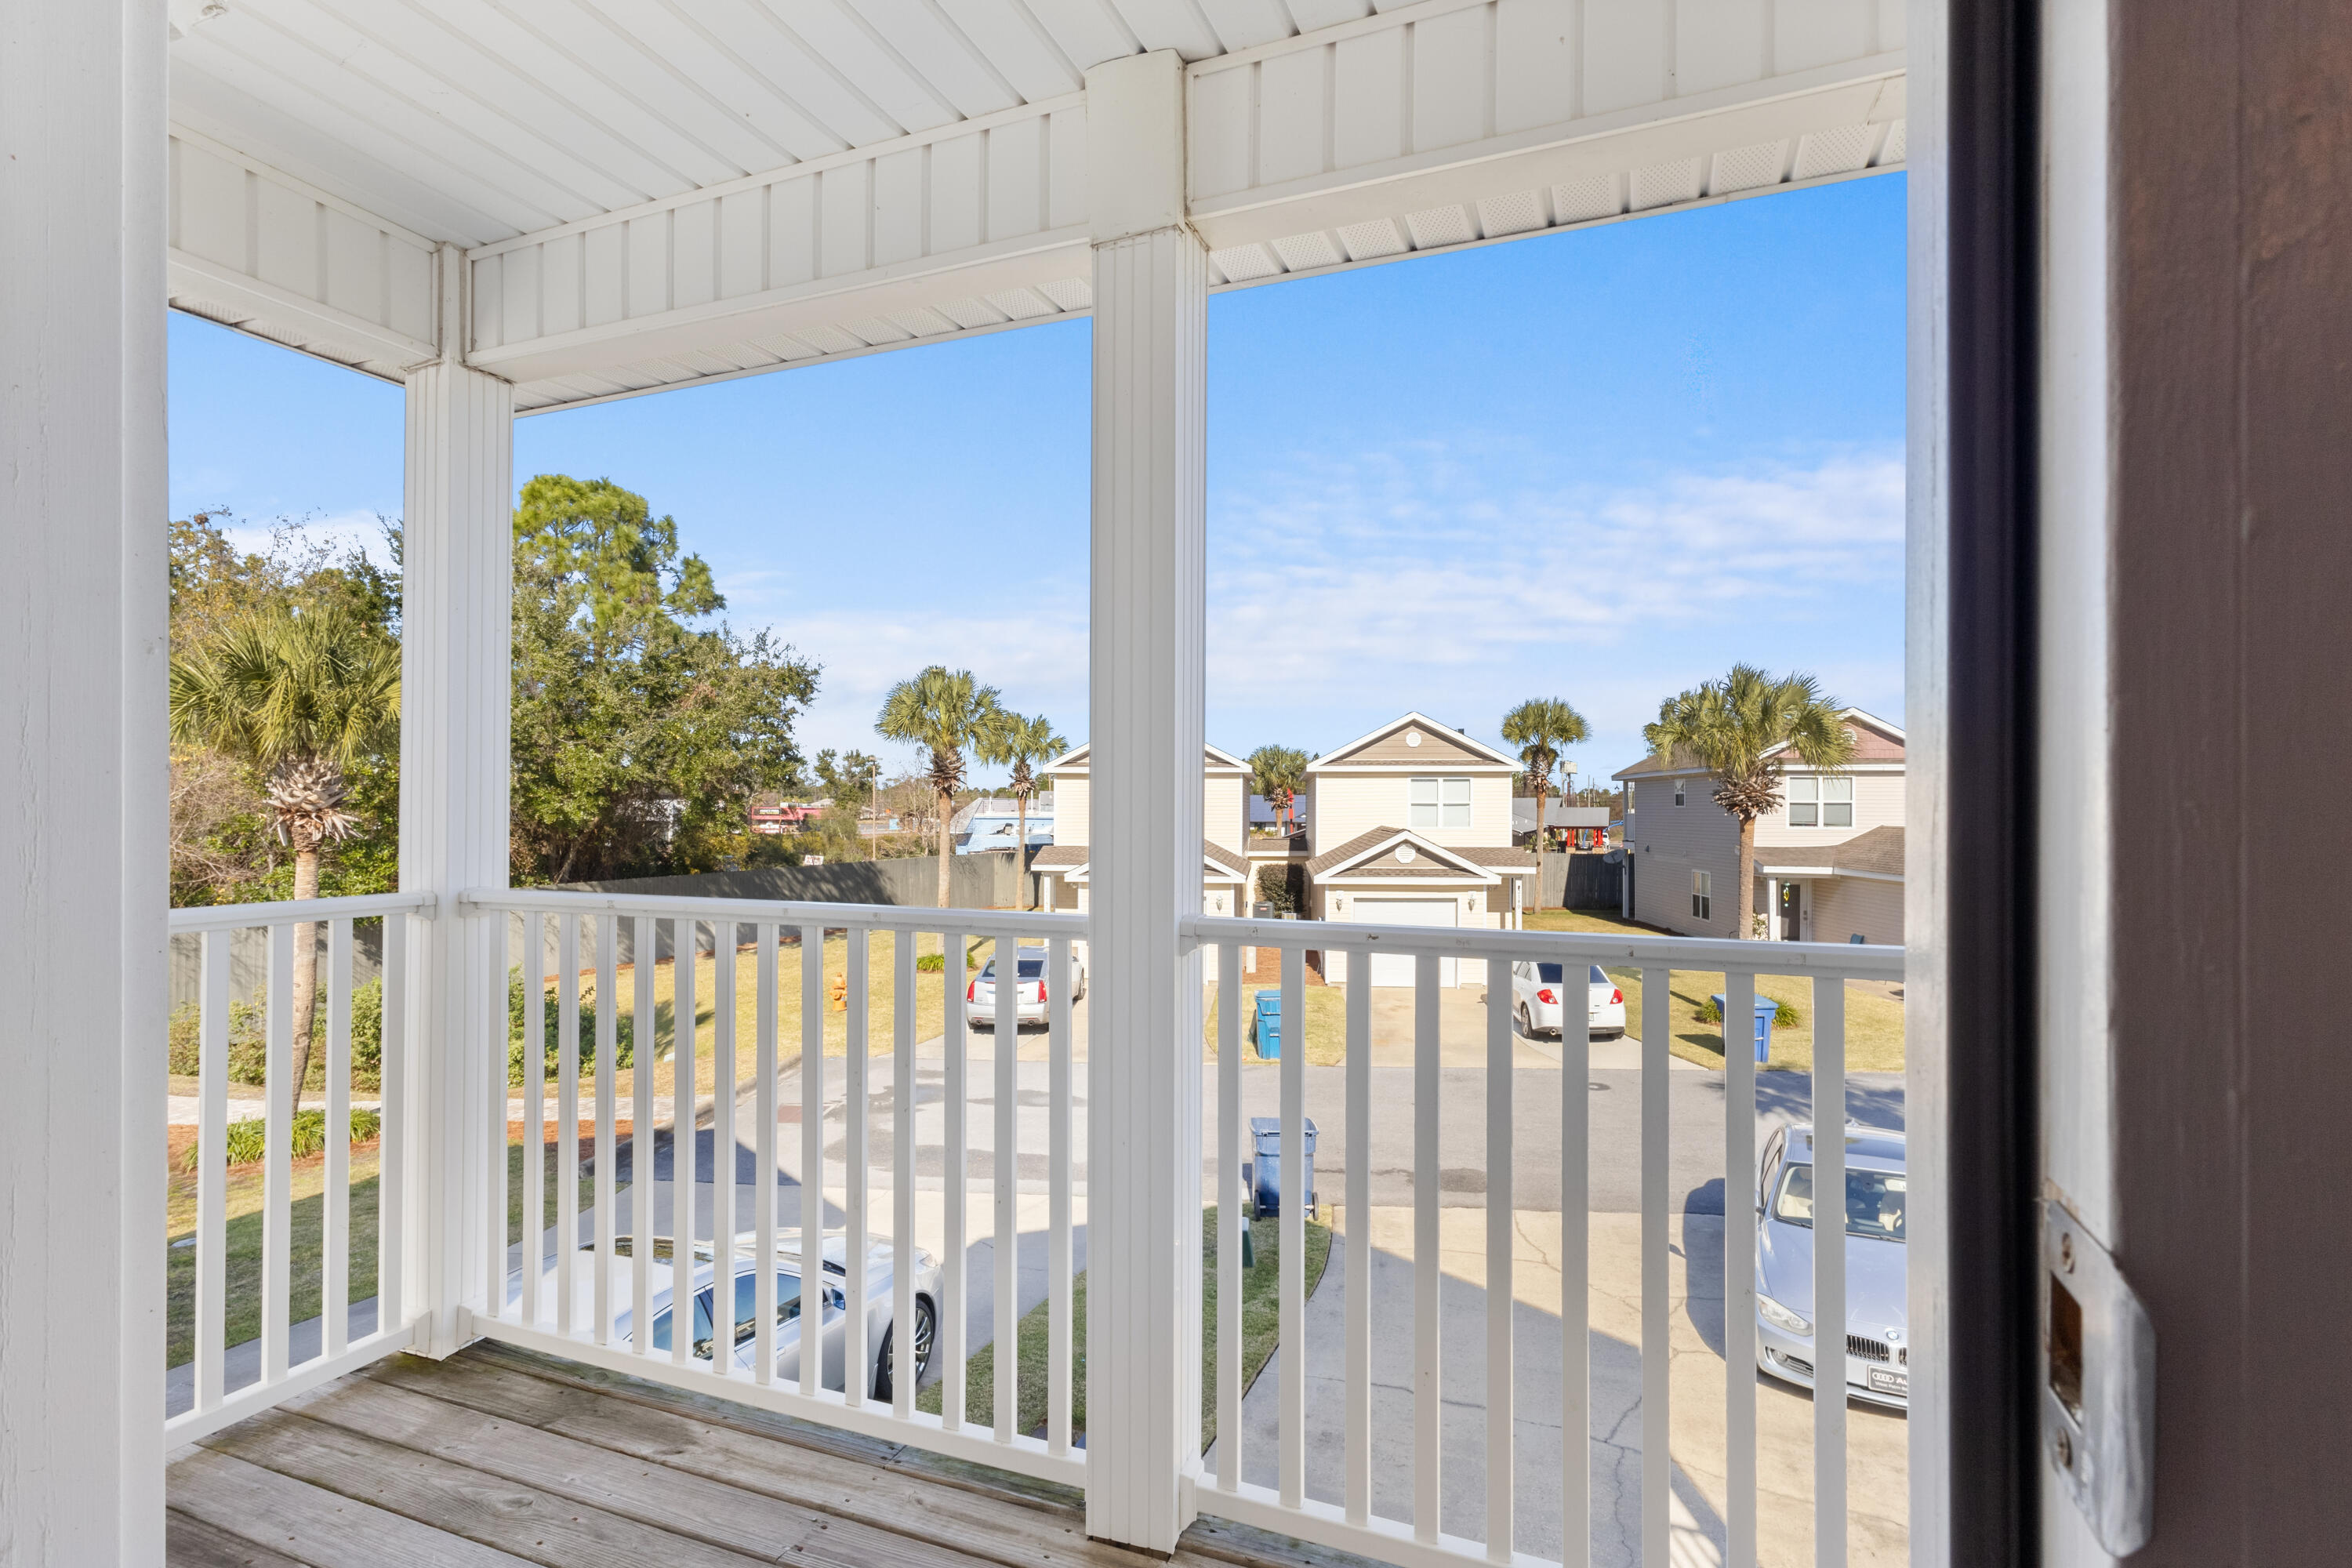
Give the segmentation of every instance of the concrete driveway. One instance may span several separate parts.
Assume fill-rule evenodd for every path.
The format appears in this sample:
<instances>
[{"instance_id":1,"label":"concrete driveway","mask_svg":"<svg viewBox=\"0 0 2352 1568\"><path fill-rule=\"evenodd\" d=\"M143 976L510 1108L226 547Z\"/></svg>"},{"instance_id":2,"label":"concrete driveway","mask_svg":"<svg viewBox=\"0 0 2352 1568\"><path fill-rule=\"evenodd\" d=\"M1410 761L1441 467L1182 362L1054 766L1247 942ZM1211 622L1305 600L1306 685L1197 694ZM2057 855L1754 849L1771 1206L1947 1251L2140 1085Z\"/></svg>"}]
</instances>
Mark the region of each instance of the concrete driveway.
<instances>
[{"instance_id":1,"label":"concrete driveway","mask_svg":"<svg viewBox=\"0 0 2352 1568\"><path fill-rule=\"evenodd\" d=\"M1307 1496L1337 1504L1344 1502L1345 1248L1371 1247L1372 1511L1405 1523L1413 1522L1412 1212L1382 1205L1359 1226L1340 1210L1331 1261L1305 1313ZM1684 1568L1723 1562L1726 1450L1721 1218L1685 1214L1670 1221L1671 1562ZM1635 1568L1641 1562L1640 1471L1645 1417L1640 1395L1639 1215L1597 1213L1591 1221L1588 1356L1592 1563L1601 1568ZM1514 1531L1518 1550L1555 1560L1562 1556L1562 1349L1558 1213L1519 1212L1513 1255ZM1441 1529L1479 1542L1486 1538L1486 1223L1478 1211L1449 1208L1441 1216L1441 1309L1448 1324L1442 1363ZM1759 1563L1790 1566L1812 1562L1811 1394L1758 1377ZM1907 1561L1907 1429L1901 1415L1855 1404L1848 1406L1849 1562L1894 1568ZM1279 1360L1298 1351L1284 1345L1243 1400L1242 1470L1247 1481L1276 1485Z\"/></svg>"}]
</instances>

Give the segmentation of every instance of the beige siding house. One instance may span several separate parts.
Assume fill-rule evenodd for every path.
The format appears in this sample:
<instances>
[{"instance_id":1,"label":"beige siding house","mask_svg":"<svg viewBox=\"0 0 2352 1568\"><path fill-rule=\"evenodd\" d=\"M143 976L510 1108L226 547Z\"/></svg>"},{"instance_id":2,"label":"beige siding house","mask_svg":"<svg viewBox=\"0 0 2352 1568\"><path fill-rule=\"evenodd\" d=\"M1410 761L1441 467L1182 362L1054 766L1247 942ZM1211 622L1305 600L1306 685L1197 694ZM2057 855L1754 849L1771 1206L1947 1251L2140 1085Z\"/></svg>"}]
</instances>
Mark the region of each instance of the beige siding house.
<instances>
[{"instance_id":1,"label":"beige siding house","mask_svg":"<svg viewBox=\"0 0 2352 1568\"><path fill-rule=\"evenodd\" d=\"M1243 912L1241 900L1251 871L1246 857L1246 763L1217 748L1207 746L1203 757L1203 914L1229 917ZM1082 744L1046 766L1044 773L1053 780L1055 799L1054 842L1036 855L1032 868L1045 878L1049 891L1043 903L1050 910L1086 911L1090 868L1087 847L1091 819L1089 748Z\"/></svg>"},{"instance_id":2,"label":"beige siding house","mask_svg":"<svg viewBox=\"0 0 2352 1568\"><path fill-rule=\"evenodd\" d=\"M1352 923L1429 925L1507 929L1517 926L1536 867L1533 856L1511 846L1511 797L1517 760L1416 712L1406 714L1309 763L1307 774L1314 805L1308 822L1311 918ZM1368 979L1371 985L1412 985L1413 963L1408 957L1375 957ZM1441 963L1441 984L1484 984L1484 961L1446 959ZM1327 981L1344 984L1349 978L1347 955L1331 952L1325 959Z\"/></svg>"},{"instance_id":3,"label":"beige siding house","mask_svg":"<svg viewBox=\"0 0 2352 1568\"><path fill-rule=\"evenodd\" d=\"M1756 824L1757 874L1750 907L1766 915L1769 940L1901 943L1903 937L1905 741L1903 730L1856 708L1843 715L1855 740L1856 758L1840 775L1826 775L1790 756L1784 767L1782 805ZM1654 755L1613 775L1628 787L1631 816L1627 831L1635 920L1684 935L1738 937L1738 823L1712 801L1712 779L1701 768L1669 769Z\"/></svg>"}]
</instances>

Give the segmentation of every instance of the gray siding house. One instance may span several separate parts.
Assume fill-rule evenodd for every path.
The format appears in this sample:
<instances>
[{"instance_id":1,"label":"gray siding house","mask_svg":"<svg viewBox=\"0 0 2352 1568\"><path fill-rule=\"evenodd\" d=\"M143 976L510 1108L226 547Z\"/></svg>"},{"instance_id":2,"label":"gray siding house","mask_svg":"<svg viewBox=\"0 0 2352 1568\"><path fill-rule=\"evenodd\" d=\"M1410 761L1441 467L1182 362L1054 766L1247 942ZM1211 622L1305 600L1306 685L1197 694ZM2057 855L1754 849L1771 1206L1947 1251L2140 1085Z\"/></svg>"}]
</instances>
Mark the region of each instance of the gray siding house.
<instances>
[{"instance_id":1,"label":"gray siding house","mask_svg":"<svg viewBox=\"0 0 2352 1568\"><path fill-rule=\"evenodd\" d=\"M1782 804L1756 824L1757 872L1750 909L1766 915L1768 940L1903 942L1905 739L1903 730L1857 708L1843 714L1856 742L1856 758L1841 774L1826 775L1790 758L1785 768ZM1738 823L1712 800L1713 779L1701 768L1669 768L1654 754L1612 776L1628 790L1630 815L1625 838L1633 876L1633 919L1681 935L1738 937Z\"/></svg>"}]
</instances>

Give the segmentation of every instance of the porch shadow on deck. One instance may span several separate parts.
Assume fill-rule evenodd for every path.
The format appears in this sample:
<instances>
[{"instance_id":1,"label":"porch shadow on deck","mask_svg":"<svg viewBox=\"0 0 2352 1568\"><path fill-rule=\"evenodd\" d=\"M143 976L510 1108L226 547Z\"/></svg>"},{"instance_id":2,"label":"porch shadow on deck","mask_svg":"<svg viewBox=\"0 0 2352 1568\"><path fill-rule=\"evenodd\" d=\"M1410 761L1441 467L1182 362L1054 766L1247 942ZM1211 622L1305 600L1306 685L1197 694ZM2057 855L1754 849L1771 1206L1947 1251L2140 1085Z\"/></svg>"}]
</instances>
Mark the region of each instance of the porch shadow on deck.
<instances>
[{"instance_id":1,"label":"porch shadow on deck","mask_svg":"<svg viewBox=\"0 0 2352 1568\"><path fill-rule=\"evenodd\" d=\"M1082 1499L1073 1490L507 1347L481 1342L440 1363L398 1354L179 1450L168 1466L168 1562L174 1568L374 1568L381 1564L715 1565L787 1562L867 1568L954 1568L981 1563L1143 1568L1160 1560L1085 1539ZM1172 1561L1192 1568L1229 1563L1253 1568L1370 1568L1362 1559L1206 1520L1187 1533Z\"/></svg>"}]
</instances>

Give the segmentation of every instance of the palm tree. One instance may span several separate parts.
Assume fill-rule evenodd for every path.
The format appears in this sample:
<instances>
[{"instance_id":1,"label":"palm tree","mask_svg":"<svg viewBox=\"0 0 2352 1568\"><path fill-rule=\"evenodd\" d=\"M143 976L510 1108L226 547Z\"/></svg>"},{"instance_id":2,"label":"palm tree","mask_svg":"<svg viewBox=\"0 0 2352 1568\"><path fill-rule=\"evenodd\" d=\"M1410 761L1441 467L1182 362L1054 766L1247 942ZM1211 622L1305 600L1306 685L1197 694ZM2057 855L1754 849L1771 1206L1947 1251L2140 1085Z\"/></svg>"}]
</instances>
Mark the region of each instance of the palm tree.
<instances>
[{"instance_id":1,"label":"palm tree","mask_svg":"<svg viewBox=\"0 0 2352 1568\"><path fill-rule=\"evenodd\" d=\"M1009 788L1016 802L1016 866L1025 871L1027 862L1026 816L1029 803L1038 790L1032 765L1052 759L1068 748L1068 742L1055 731L1048 716L1028 717L1006 713L979 745L981 758L992 765L1010 765L1012 774ZM1019 908L1028 908L1026 877L1022 878Z\"/></svg>"},{"instance_id":2,"label":"palm tree","mask_svg":"<svg viewBox=\"0 0 2352 1568\"><path fill-rule=\"evenodd\" d=\"M345 767L391 742L398 733L401 650L380 628L332 602L299 609L280 606L236 619L170 665L170 721L173 738L234 756L265 776L265 799L279 837L294 852L293 898L316 899L323 848L355 830L359 819L346 809ZM312 1054L316 981L315 925L296 926L291 1010L299 1053L291 1091L297 1112Z\"/></svg>"},{"instance_id":3,"label":"palm tree","mask_svg":"<svg viewBox=\"0 0 2352 1568\"><path fill-rule=\"evenodd\" d=\"M1253 789L1281 814L1286 830L1292 826L1291 815L1297 792L1304 786L1306 769L1310 759L1304 752L1277 745L1265 745L1253 752L1247 760L1250 767Z\"/></svg>"},{"instance_id":4,"label":"palm tree","mask_svg":"<svg viewBox=\"0 0 2352 1568\"><path fill-rule=\"evenodd\" d=\"M965 751L987 743L1004 720L998 689L979 685L969 670L950 671L939 665L891 688L877 719L877 731L885 737L922 746L929 752L929 783L938 800L938 908L950 906L950 832L954 796L963 784Z\"/></svg>"},{"instance_id":5,"label":"palm tree","mask_svg":"<svg viewBox=\"0 0 2352 1568\"><path fill-rule=\"evenodd\" d=\"M1557 699L1525 700L1506 715L1500 731L1507 742L1518 747L1535 804L1536 826L1535 843L1538 867L1545 838L1544 807L1554 768L1559 764L1561 748L1588 740L1589 723L1567 700ZM1533 892L1532 908L1541 909L1541 878L1538 873Z\"/></svg>"},{"instance_id":6,"label":"palm tree","mask_svg":"<svg viewBox=\"0 0 2352 1568\"><path fill-rule=\"evenodd\" d=\"M1830 773L1839 772L1853 758L1854 743L1837 702L1823 696L1814 677L1798 672L1778 679L1752 667L1738 664L1722 681L1709 681L1662 702L1658 720L1643 729L1645 742L1665 767L1701 765L1715 777L1714 801L1739 823L1736 930L1741 939L1751 937L1751 902L1755 867L1754 821L1780 803L1780 748L1786 748L1809 765Z\"/></svg>"}]
</instances>

